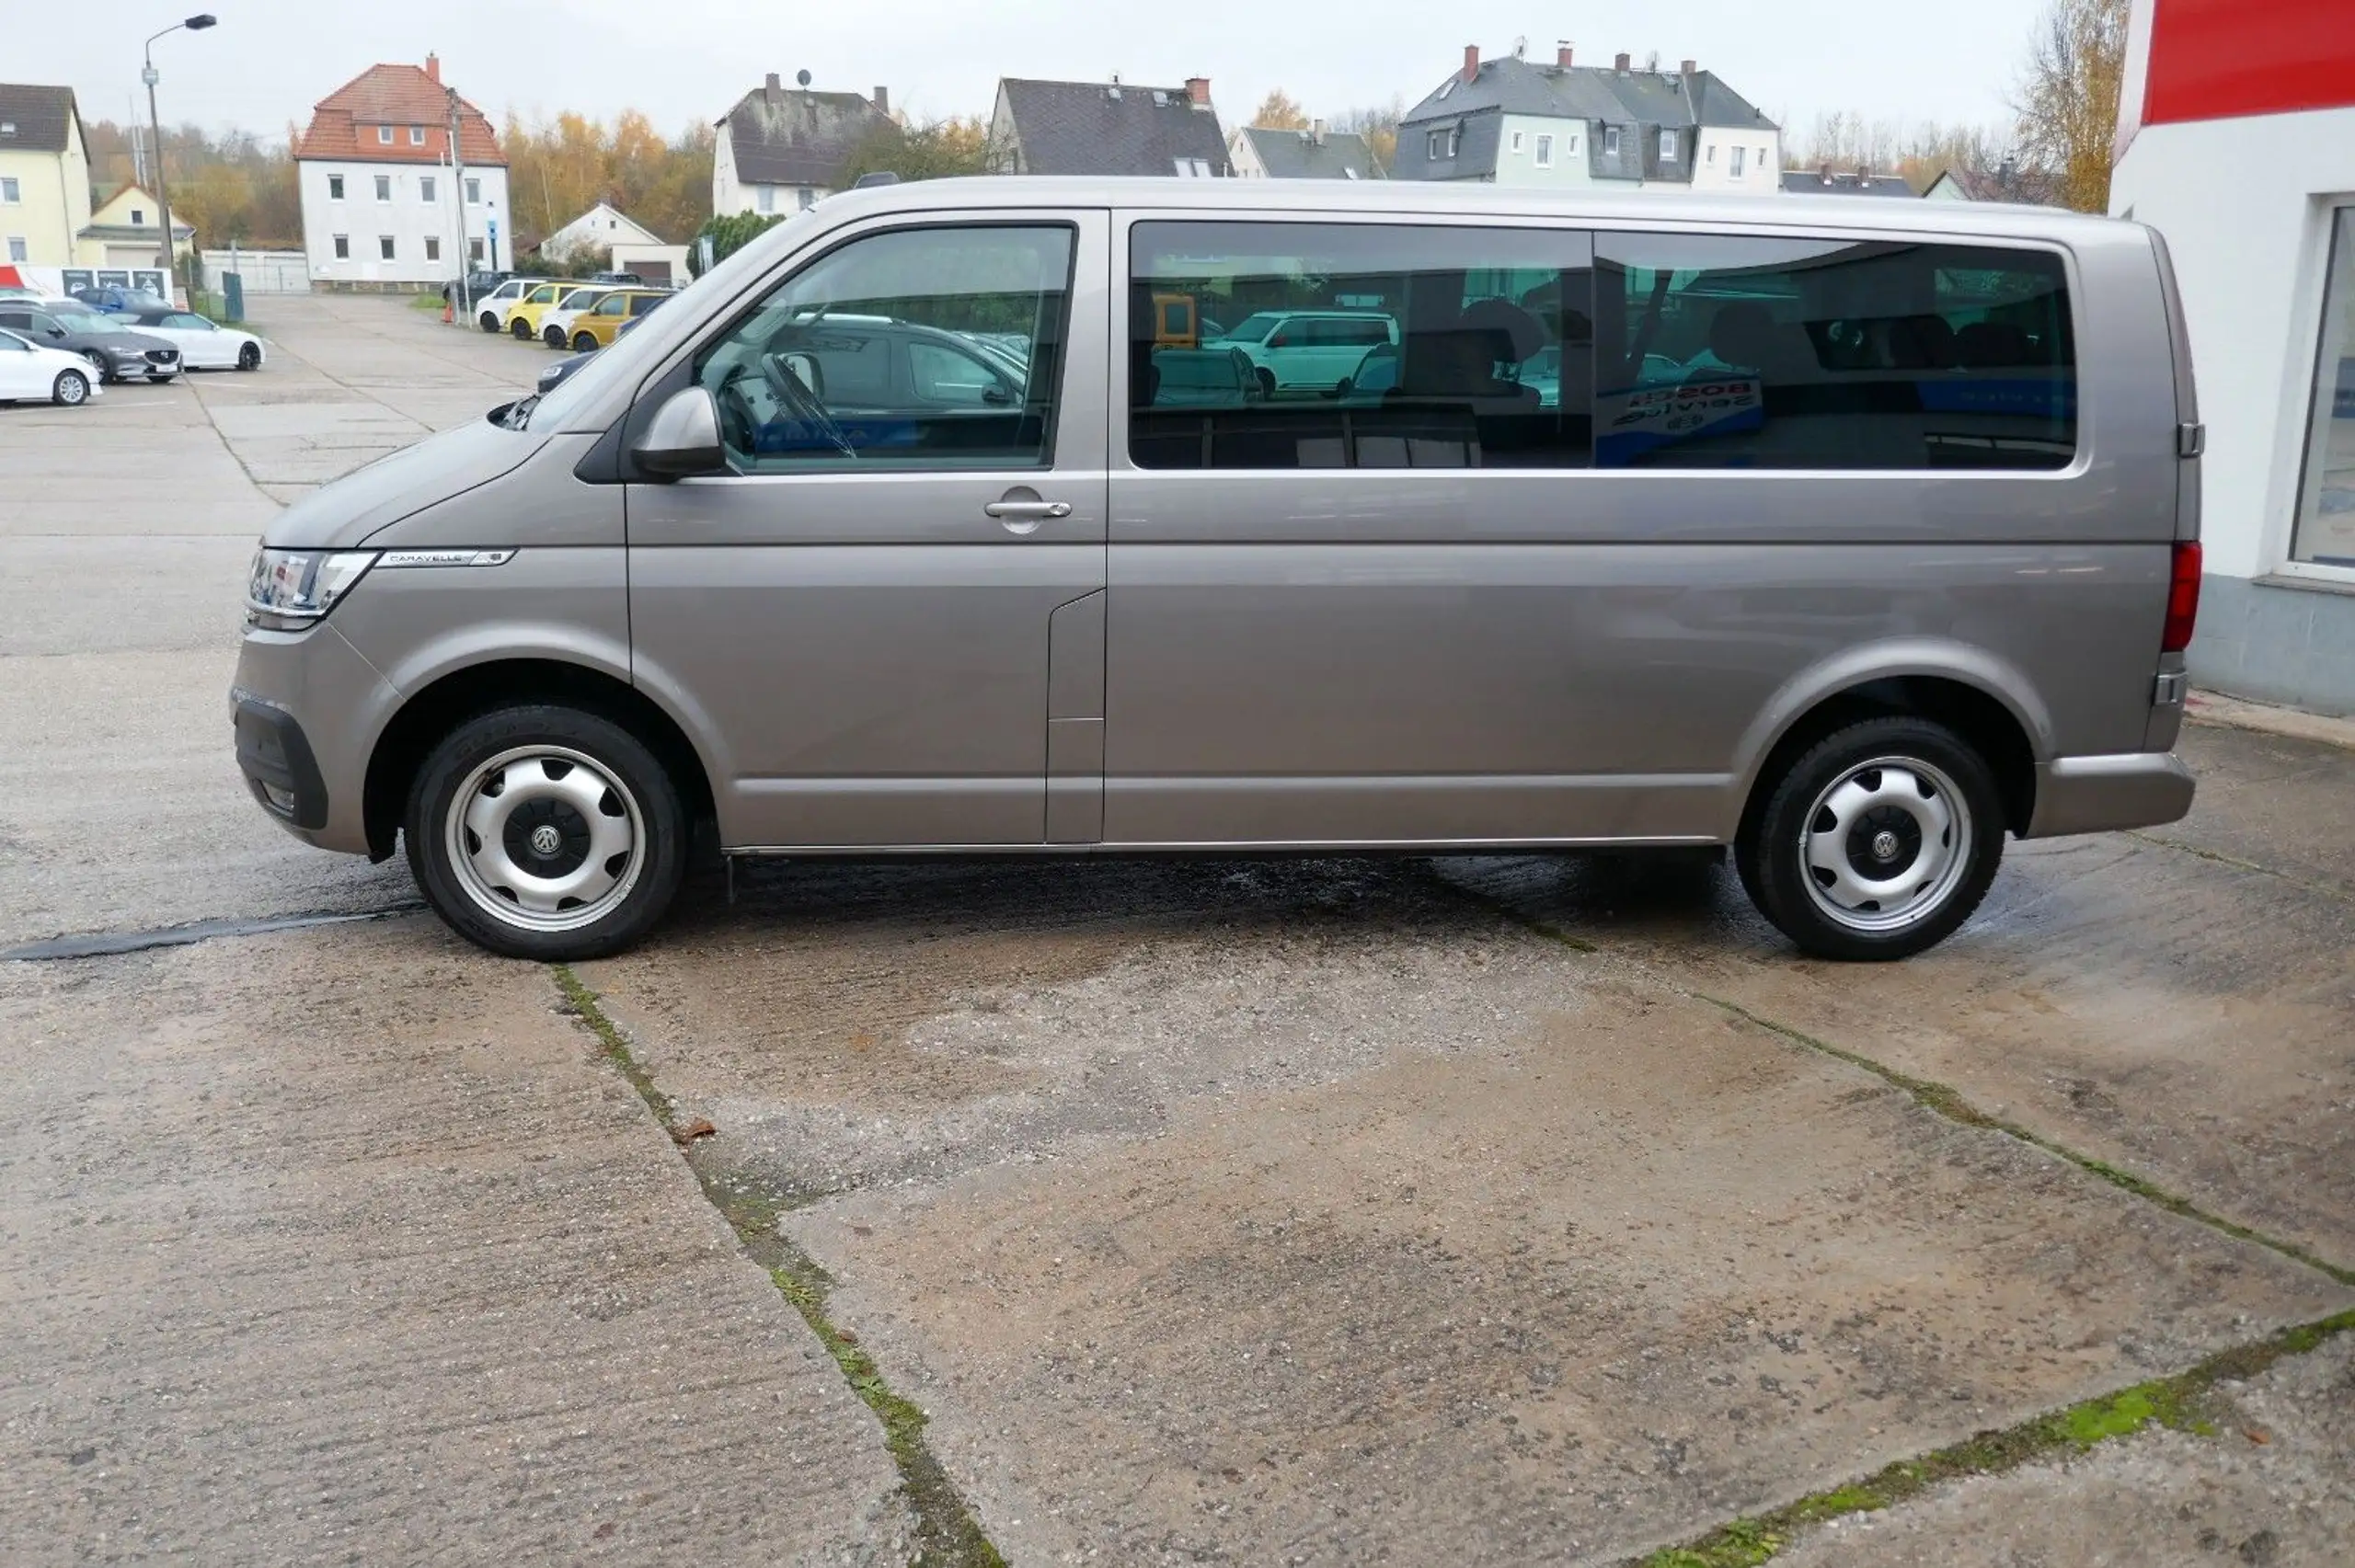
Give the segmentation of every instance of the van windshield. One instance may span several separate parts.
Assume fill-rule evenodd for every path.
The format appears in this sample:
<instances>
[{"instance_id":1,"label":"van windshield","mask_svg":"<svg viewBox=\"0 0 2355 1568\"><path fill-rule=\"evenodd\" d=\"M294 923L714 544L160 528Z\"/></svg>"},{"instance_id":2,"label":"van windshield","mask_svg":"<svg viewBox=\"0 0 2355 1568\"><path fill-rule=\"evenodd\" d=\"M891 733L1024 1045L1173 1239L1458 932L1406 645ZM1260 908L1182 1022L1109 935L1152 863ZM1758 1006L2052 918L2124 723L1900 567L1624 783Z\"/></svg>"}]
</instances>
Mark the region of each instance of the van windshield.
<instances>
[{"instance_id":1,"label":"van windshield","mask_svg":"<svg viewBox=\"0 0 2355 1568\"><path fill-rule=\"evenodd\" d=\"M1281 314L1263 312L1249 315L1224 335L1223 340L1241 343L1258 343L1265 339L1281 318Z\"/></svg>"}]
</instances>

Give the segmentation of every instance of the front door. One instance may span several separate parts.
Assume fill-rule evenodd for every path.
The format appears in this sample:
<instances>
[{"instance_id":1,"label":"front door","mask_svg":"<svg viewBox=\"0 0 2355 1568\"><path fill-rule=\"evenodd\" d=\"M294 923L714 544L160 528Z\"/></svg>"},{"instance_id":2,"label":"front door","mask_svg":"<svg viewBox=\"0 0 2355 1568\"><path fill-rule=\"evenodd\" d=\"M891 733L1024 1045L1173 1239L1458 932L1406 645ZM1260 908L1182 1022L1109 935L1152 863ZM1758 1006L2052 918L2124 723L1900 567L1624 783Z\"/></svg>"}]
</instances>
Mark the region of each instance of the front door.
<instances>
[{"instance_id":1,"label":"front door","mask_svg":"<svg viewBox=\"0 0 2355 1568\"><path fill-rule=\"evenodd\" d=\"M1058 210L971 223L881 220L801 264L696 354L693 373L718 401L730 474L627 488L633 656L640 681L701 711L723 841L729 848L1008 845L1093 840L1099 814L1109 305L1106 214ZM1060 774L1055 827L1049 827L1049 773Z\"/></svg>"}]
</instances>

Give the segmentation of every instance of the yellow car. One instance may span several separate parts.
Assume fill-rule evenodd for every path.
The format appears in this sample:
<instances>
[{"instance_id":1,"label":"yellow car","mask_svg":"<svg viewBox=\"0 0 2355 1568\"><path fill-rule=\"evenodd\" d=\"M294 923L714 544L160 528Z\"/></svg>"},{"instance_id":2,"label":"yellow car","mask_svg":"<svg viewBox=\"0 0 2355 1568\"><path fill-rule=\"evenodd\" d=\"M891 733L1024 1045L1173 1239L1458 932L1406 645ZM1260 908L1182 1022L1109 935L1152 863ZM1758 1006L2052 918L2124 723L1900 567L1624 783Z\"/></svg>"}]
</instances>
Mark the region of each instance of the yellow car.
<instances>
[{"instance_id":1,"label":"yellow car","mask_svg":"<svg viewBox=\"0 0 2355 1568\"><path fill-rule=\"evenodd\" d=\"M570 346L576 352L585 352L609 346L627 324L653 310L671 295L666 291L626 287L615 290L573 319Z\"/></svg>"},{"instance_id":2,"label":"yellow car","mask_svg":"<svg viewBox=\"0 0 2355 1568\"><path fill-rule=\"evenodd\" d=\"M580 291L585 286L576 281L554 281L540 284L531 290L510 310L507 320L508 331L518 340L529 342L536 337L541 316L557 307L557 302L565 296Z\"/></svg>"}]
</instances>

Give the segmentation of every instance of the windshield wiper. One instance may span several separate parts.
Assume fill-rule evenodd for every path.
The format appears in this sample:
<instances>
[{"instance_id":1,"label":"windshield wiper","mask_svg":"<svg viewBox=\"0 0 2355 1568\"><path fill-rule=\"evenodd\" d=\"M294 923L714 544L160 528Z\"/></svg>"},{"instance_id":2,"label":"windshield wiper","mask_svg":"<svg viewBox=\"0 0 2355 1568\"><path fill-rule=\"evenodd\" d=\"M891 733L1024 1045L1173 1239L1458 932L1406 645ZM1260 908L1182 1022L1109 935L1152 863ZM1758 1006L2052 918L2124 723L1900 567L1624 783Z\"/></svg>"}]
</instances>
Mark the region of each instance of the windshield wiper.
<instances>
[{"instance_id":1,"label":"windshield wiper","mask_svg":"<svg viewBox=\"0 0 2355 1568\"><path fill-rule=\"evenodd\" d=\"M500 422L503 428L519 430L526 429L530 414L540 399L540 395L534 394L518 401L510 406Z\"/></svg>"}]
</instances>

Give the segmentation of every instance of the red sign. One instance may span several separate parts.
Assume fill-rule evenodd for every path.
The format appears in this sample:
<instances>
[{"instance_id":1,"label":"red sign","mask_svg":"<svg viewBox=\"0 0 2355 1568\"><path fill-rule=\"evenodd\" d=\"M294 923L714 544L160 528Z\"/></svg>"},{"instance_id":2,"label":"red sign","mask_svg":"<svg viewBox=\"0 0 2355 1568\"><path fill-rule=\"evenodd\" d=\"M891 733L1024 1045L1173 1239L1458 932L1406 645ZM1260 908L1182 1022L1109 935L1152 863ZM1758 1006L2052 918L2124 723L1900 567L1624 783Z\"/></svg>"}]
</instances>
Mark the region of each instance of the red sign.
<instances>
[{"instance_id":1,"label":"red sign","mask_svg":"<svg viewBox=\"0 0 2355 1568\"><path fill-rule=\"evenodd\" d=\"M2150 23L2150 42L2140 120L2146 125L2355 106L2355 0L2154 0Z\"/></svg>"}]
</instances>

